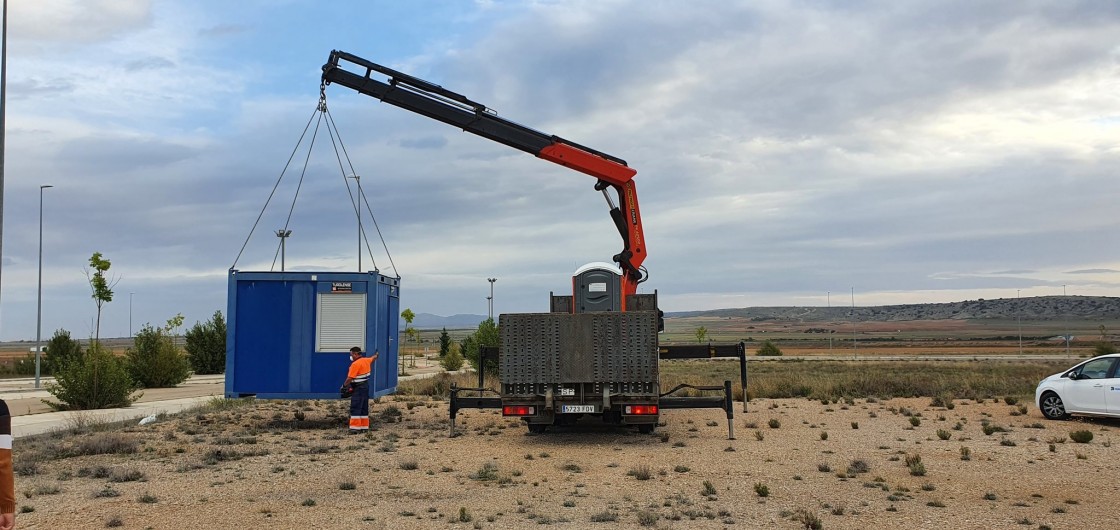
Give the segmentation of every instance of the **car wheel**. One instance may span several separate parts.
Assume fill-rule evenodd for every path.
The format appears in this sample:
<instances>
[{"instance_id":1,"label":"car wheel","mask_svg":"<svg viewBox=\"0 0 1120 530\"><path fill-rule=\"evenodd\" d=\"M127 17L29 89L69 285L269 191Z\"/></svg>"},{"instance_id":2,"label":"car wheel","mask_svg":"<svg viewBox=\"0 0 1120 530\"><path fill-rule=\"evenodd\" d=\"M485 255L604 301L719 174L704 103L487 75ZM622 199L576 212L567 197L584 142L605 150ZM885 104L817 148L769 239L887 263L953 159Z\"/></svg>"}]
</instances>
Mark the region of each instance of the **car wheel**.
<instances>
[{"instance_id":1,"label":"car wheel","mask_svg":"<svg viewBox=\"0 0 1120 530\"><path fill-rule=\"evenodd\" d=\"M1060 420L1068 418L1069 416L1065 409L1062 399L1054 392L1047 392L1042 395L1039 404L1040 410L1046 418L1053 420Z\"/></svg>"}]
</instances>

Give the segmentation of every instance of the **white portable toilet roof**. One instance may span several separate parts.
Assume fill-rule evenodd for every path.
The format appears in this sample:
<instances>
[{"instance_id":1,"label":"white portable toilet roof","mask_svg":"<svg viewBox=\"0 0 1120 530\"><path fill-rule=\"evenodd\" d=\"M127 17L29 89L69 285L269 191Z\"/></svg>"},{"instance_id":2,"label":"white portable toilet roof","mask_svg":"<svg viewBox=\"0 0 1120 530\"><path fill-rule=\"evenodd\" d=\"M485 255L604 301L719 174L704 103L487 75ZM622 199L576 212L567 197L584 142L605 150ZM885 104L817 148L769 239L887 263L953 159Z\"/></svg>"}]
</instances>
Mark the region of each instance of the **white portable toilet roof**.
<instances>
[{"instance_id":1,"label":"white portable toilet roof","mask_svg":"<svg viewBox=\"0 0 1120 530\"><path fill-rule=\"evenodd\" d=\"M622 273L621 268L615 264L604 262L591 262L579 267L573 274L573 276L577 276L589 270L594 270L594 269L611 271L620 276Z\"/></svg>"}]
</instances>

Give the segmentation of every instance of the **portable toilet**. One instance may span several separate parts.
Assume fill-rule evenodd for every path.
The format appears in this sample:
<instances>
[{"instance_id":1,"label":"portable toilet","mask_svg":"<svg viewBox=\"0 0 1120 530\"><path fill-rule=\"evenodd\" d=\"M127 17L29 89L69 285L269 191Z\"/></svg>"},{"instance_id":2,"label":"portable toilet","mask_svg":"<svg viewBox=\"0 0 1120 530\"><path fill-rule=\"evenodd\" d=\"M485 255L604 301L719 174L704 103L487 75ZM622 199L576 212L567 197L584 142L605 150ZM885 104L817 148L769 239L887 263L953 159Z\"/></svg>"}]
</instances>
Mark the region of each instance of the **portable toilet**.
<instances>
[{"instance_id":1,"label":"portable toilet","mask_svg":"<svg viewBox=\"0 0 1120 530\"><path fill-rule=\"evenodd\" d=\"M365 273L315 272L253 272L230 269L228 282L227 343L225 394L227 398L253 396L266 399L337 399L350 363L348 353L351 347L360 346L367 356L379 353L370 378L370 397L376 397L396 392L399 322L399 278L386 276L374 270Z\"/></svg>"}]
</instances>

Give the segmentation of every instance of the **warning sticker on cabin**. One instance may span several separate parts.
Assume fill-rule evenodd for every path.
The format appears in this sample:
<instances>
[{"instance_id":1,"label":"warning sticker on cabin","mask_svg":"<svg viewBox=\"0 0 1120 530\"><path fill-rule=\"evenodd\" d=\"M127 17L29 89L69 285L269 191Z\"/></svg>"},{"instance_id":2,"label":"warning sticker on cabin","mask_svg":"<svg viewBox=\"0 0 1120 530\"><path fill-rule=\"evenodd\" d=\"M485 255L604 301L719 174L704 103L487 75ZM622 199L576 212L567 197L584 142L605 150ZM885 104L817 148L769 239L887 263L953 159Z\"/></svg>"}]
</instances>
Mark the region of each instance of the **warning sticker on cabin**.
<instances>
[{"instance_id":1,"label":"warning sticker on cabin","mask_svg":"<svg viewBox=\"0 0 1120 530\"><path fill-rule=\"evenodd\" d=\"M332 282L331 292L340 293L348 293L352 292L352 282Z\"/></svg>"}]
</instances>

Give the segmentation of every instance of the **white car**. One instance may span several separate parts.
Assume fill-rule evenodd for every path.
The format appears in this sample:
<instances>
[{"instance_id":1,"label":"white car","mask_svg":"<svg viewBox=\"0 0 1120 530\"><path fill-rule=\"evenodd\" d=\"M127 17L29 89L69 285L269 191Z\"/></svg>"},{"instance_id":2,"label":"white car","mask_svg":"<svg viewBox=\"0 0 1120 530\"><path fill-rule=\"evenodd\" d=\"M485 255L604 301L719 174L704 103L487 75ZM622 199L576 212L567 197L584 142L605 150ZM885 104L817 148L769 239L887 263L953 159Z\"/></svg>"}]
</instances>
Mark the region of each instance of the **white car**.
<instances>
[{"instance_id":1,"label":"white car","mask_svg":"<svg viewBox=\"0 0 1120 530\"><path fill-rule=\"evenodd\" d=\"M1120 354L1109 354L1089 359L1064 372L1048 376L1040 382L1036 389L1036 403L1045 417L1053 420L1064 419L1073 414L1120 417Z\"/></svg>"}]
</instances>

